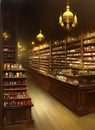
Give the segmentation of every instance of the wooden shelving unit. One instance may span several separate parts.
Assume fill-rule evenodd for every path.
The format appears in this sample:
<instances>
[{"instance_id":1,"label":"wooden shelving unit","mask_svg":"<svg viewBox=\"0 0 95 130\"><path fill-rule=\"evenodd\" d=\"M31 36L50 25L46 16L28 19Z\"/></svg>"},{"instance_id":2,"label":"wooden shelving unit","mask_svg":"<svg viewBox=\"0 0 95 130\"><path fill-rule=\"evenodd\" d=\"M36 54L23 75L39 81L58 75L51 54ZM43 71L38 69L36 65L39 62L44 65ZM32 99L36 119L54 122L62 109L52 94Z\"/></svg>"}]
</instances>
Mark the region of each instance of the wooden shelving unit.
<instances>
[{"instance_id":1,"label":"wooden shelving unit","mask_svg":"<svg viewBox=\"0 0 95 130\"><path fill-rule=\"evenodd\" d=\"M91 74L95 74L95 36L91 36L85 39L83 39L83 64L84 66L83 67L85 71L85 73Z\"/></svg>"},{"instance_id":2,"label":"wooden shelving unit","mask_svg":"<svg viewBox=\"0 0 95 130\"><path fill-rule=\"evenodd\" d=\"M49 71L50 57L50 45L49 44L45 44L41 46L40 45L39 56L39 71L44 73L48 73Z\"/></svg>"},{"instance_id":3,"label":"wooden shelving unit","mask_svg":"<svg viewBox=\"0 0 95 130\"><path fill-rule=\"evenodd\" d=\"M66 53L66 58L67 68L71 68L75 69L73 68L80 69L80 65L81 55L81 44L80 40L75 40L77 41L67 43L69 42L67 42L66 50L67 48Z\"/></svg>"},{"instance_id":4,"label":"wooden shelving unit","mask_svg":"<svg viewBox=\"0 0 95 130\"><path fill-rule=\"evenodd\" d=\"M32 69L36 70L36 71L44 73L48 73L50 70L50 44L46 43L44 44L34 48L32 52L28 53L27 54L26 59L25 57L26 63L26 65L31 68L32 66Z\"/></svg>"},{"instance_id":5,"label":"wooden shelving unit","mask_svg":"<svg viewBox=\"0 0 95 130\"><path fill-rule=\"evenodd\" d=\"M19 122L22 122L26 120L32 120L31 115L31 106L33 106L32 101L31 103L31 98L29 96L27 92L27 78L25 74L25 69L23 69L21 65L15 64L11 64L7 63L9 64L4 64L3 77L3 90L4 106L4 124L7 125L11 124L15 124Z\"/></svg>"},{"instance_id":6,"label":"wooden shelving unit","mask_svg":"<svg viewBox=\"0 0 95 130\"><path fill-rule=\"evenodd\" d=\"M37 46L37 49L34 49L30 57L30 61L29 64L31 67L31 64L33 69L38 71L39 69L39 51Z\"/></svg>"},{"instance_id":7,"label":"wooden shelving unit","mask_svg":"<svg viewBox=\"0 0 95 130\"><path fill-rule=\"evenodd\" d=\"M66 42L64 39L63 41L57 42L52 44L51 48L52 48L51 56L52 62L51 66L53 66L51 68L53 69L51 71L55 74L56 74L62 70L63 69L65 69L66 65Z\"/></svg>"},{"instance_id":8,"label":"wooden shelving unit","mask_svg":"<svg viewBox=\"0 0 95 130\"><path fill-rule=\"evenodd\" d=\"M86 36L86 34L84 39L83 35L82 35L78 37L73 37L65 39L61 41L53 42L55 43L51 42L50 44L41 45L35 48L29 53L28 54L27 59L26 57L27 64L30 68L34 69L38 72L45 72L48 74L52 74L56 76L57 74L57 77L63 75L69 75L71 76L83 74L95 74L95 63L94 65L95 57L95 36L94 32L89 35L91 36Z\"/></svg>"},{"instance_id":9,"label":"wooden shelving unit","mask_svg":"<svg viewBox=\"0 0 95 130\"><path fill-rule=\"evenodd\" d=\"M27 83L27 78L25 74L25 69L23 69L22 65L18 64L17 45L17 39L16 16L14 12L3 10L3 18L2 16L3 21L2 32L3 32L2 43L2 47L0 47L1 51L2 58L1 59L2 64L0 66L2 70L1 75L1 83L2 85L0 91L1 91L2 99L0 107L2 107L2 116L1 114L2 121L0 121L4 126L9 125L14 125L18 123L22 124L26 124L31 123L31 125L33 125L32 112L31 113L32 108L31 108L33 105L30 96L28 95L27 88L28 84Z\"/></svg>"}]
</instances>

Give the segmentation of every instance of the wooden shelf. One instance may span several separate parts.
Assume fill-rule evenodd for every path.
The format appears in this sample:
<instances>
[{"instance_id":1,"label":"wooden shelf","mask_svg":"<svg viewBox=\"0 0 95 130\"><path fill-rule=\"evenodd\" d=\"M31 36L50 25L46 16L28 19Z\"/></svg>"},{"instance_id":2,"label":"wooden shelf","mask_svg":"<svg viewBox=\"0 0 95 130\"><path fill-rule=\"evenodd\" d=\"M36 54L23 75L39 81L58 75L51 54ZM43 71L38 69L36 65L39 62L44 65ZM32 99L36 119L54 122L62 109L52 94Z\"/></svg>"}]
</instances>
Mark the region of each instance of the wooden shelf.
<instances>
[{"instance_id":1,"label":"wooden shelf","mask_svg":"<svg viewBox=\"0 0 95 130\"><path fill-rule=\"evenodd\" d=\"M33 106L32 103L31 99L28 94L27 91L27 77L25 75L25 69L23 69L21 65L17 64L14 64L10 63L12 64L7 63L9 64L4 64L4 66L3 75L6 77L3 77L3 97L5 116L6 119L5 124L13 124L12 118L10 118L14 115L11 115L17 113L18 110L19 112L19 108L22 114L24 110L22 109L27 109L27 112L29 112L30 115L29 116L31 120L31 106ZM8 111L13 109L15 109L15 111L12 111L10 112ZM24 118L25 119L27 119L27 113L26 115ZM19 114L17 118L19 121ZM16 119L15 123L17 121Z\"/></svg>"}]
</instances>

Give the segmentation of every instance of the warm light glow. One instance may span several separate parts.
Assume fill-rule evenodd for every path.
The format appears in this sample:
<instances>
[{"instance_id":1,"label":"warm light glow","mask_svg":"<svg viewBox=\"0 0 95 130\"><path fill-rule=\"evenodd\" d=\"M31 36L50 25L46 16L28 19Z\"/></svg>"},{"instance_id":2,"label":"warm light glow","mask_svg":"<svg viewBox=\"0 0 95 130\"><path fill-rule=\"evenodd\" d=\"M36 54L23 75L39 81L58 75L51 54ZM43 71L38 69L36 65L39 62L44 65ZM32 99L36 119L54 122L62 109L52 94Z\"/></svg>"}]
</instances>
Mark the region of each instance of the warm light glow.
<instances>
[{"instance_id":1,"label":"warm light glow","mask_svg":"<svg viewBox=\"0 0 95 130\"><path fill-rule=\"evenodd\" d=\"M43 34L42 33L41 29L40 32L36 37L36 39L40 42L45 38Z\"/></svg>"},{"instance_id":2,"label":"warm light glow","mask_svg":"<svg viewBox=\"0 0 95 130\"><path fill-rule=\"evenodd\" d=\"M20 50L21 46L21 45L18 41L18 47Z\"/></svg>"},{"instance_id":3,"label":"warm light glow","mask_svg":"<svg viewBox=\"0 0 95 130\"><path fill-rule=\"evenodd\" d=\"M3 34L3 38L4 40L8 40L10 36L7 32L4 32Z\"/></svg>"},{"instance_id":4,"label":"warm light glow","mask_svg":"<svg viewBox=\"0 0 95 130\"><path fill-rule=\"evenodd\" d=\"M18 42L18 46L19 52L21 52L26 51L26 47L20 44L22 43Z\"/></svg>"},{"instance_id":5,"label":"warm light glow","mask_svg":"<svg viewBox=\"0 0 95 130\"><path fill-rule=\"evenodd\" d=\"M59 43L58 40L53 42L55 43L53 44L57 45Z\"/></svg>"},{"instance_id":6,"label":"warm light glow","mask_svg":"<svg viewBox=\"0 0 95 130\"><path fill-rule=\"evenodd\" d=\"M26 49L27 48L23 47L21 48L21 52L24 51L26 51Z\"/></svg>"},{"instance_id":7,"label":"warm light glow","mask_svg":"<svg viewBox=\"0 0 95 130\"><path fill-rule=\"evenodd\" d=\"M36 43L33 41L30 43L33 45Z\"/></svg>"},{"instance_id":8,"label":"warm light glow","mask_svg":"<svg viewBox=\"0 0 95 130\"><path fill-rule=\"evenodd\" d=\"M39 50L39 47L35 47L34 46L33 51L35 51Z\"/></svg>"},{"instance_id":9,"label":"warm light glow","mask_svg":"<svg viewBox=\"0 0 95 130\"><path fill-rule=\"evenodd\" d=\"M64 27L68 30L70 30L70 28L75 27L77 24L77 16L73 14L70 10L70 7L67 3L66 10L63 14L62 13L59 17L59 24L63 27Z\"/></svg>"}]
</instances>

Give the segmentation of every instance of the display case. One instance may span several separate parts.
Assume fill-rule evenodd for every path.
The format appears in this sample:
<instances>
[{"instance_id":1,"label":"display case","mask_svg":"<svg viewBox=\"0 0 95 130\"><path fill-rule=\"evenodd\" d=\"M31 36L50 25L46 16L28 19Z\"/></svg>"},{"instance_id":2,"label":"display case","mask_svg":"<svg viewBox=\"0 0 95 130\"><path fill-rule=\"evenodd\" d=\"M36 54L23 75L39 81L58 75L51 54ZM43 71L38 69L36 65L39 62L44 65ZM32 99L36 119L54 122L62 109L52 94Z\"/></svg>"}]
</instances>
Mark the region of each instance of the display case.
<instances>
[{"instance_id":1,"label":"display case","mask_svg":"<svg viewBox=\"0 0 95 130\"><path fill-rule=\"evenodd\" d=\"M21 122L25 120L29 120L33 119L31 117L31 106L33 106L31 99L27 92L27 78L25 74L25 69L23 69L22 65L16 64L12 64L6 63L8 64L4 64L3 77L3 91L4 107L4 124L15 124L19 122Z\"/></svg>"}]
</instances>

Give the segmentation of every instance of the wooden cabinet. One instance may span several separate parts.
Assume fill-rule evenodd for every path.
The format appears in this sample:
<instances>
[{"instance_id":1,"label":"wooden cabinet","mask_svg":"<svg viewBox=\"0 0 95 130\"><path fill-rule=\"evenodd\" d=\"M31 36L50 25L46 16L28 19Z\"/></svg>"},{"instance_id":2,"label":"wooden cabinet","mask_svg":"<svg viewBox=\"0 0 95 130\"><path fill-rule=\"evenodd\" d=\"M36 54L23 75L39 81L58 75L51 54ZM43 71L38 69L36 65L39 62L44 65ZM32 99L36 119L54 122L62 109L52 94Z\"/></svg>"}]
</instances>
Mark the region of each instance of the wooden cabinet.
<instances>
[{"instance_id":1,"label":"wooden cabinet","mask_svg":"<svg viewBox=\"0 0 95 130\"><path fill-rule=\"evenodd\" d=\"M77 100L77 96L78 86L73 86L75 85L69 84L64 82L51 77L49 77L49 82L50 86L49 93L62 103L70 109L75 112L77 112L76 107L78 101Z\"/></svg>"},{"instance_id":2,"label":"wooden cabinet","mask_svg":"<svg viewBox=\"0 0 95 130\"><path fill-rule=\"evenodd\" d=\"M7 63L8 64L4 64L3 77L3 91L4 107L4 124L16 124L18 122L22 122L23 120L32 119L31 116L31 106L33 106L32 101L31 103L31 98L29 96L27 92L27 78L25 74L25 69L22 68L22 65L15 64L11 64Z\"/></svg>"},{"instance_id":3,"label":"wooden cabinet","mask_svg":"<svg viewBox=\"0 0 95 130\"><path fill-rule=\"evenodd\" d=\"M49 77L49 82L50 86L49 89L49 93L62 103L66 106L71 110L77 114L80 115L89 114L87 113L95 112L95 101L94 103L95 99L95 75L85 75L81 76L75 77L75 81L77 79L79 82L79 84L73 84L66 82L58 80L55 78ZM74 81L74 76L73 79Z\"/></svg>"}]
</instances>

